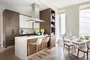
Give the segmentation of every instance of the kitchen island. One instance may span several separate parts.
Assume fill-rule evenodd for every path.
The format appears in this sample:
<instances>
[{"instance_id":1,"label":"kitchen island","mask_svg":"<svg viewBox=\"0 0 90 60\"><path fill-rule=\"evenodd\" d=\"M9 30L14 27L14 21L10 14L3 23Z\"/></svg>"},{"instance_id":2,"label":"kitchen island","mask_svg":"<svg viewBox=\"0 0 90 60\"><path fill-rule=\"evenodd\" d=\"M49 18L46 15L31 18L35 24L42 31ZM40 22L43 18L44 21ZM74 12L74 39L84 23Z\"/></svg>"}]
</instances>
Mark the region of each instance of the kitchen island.
<instances>
[{"instance_id":1,"label":"kitchen island","mask_svg":"<svg viewBox=\"0 0 90 60\"><path fill-rule=\"evenodd\" d=\"M32 52L29 50L32 50L32 48L30 49L28 45L30 42L30 41L34 42L39 38L43 38L47 36L48 35L42 35L40 36L23 36L15 37L15 56L16 56L22 60L27 60L27 58L31 53L32 55ZM33 54L34 53L35 53L34 51Z\"/></svg>"}]
</instances>

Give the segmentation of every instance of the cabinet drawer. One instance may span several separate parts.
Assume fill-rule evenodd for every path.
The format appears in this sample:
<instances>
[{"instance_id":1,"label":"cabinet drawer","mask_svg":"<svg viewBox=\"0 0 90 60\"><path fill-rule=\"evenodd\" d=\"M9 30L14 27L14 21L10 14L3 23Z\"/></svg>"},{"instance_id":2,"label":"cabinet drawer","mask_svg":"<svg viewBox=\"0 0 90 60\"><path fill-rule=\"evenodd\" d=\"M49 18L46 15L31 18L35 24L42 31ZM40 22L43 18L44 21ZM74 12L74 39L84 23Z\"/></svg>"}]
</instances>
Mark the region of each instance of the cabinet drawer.
<instances>
[{"instance_id":1,"label":"cabinet drawer","mask_svg":"<svg viewBox=\"0 0 90 60\"><path fill-rule=\"evenodd\" d=\"M55 46L55 42L56 40L55 35L52 35L51 38L51 47L54 47Z\"/></svg>"}]
</instances>

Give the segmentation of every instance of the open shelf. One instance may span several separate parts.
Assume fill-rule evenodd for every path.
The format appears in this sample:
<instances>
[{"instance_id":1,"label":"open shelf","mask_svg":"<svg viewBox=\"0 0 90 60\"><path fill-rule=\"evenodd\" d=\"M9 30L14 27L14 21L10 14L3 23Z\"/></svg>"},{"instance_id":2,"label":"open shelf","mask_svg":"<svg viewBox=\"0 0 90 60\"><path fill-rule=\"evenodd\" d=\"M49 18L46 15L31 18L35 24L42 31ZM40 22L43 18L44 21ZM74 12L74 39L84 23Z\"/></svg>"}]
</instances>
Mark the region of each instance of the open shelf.
<instances>
[{"instance_id":1,"label":"open shelf","mask_svg":"<svg viewBox=\"0 0 90 60\"><path fill-rule=\"evenodd\" d=\"M53 10L51 10L51 33L54 33L55 35L55 11Z\"/></svg>"}]
</instances>

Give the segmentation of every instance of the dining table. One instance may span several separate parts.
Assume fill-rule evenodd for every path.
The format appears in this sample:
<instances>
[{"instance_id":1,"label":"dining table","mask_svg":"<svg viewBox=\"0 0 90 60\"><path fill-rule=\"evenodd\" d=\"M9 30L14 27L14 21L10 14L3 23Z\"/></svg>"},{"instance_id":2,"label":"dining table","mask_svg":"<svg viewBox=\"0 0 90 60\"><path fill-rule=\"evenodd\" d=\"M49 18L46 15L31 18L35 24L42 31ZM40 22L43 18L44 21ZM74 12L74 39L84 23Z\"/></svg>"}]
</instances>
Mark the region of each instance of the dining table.
<instances>
[{"instance_id":1,"label":"dining table","mask_svg":"<svg viewBox=\"0 0 90 60\"><path fill-rule=\"evenodd\" d=\"M75 45L79 45L83 43L87 43L89 41L90 41L90 40L76 40L77 41L73 40L72 39L72 43L77 44Z\"/></svg>"},{"instance_id":2,"label":"dining table","mask_svg":"<svg viewBox=\"0 0 90 60\"><path fill-rule=\"evenodd\" d=\"M73 55L77 57L77 53L78 49L77 51L79 45L85 43L85 46L87 42L90 41L90 40L72 40L71 42L77 46L77 47L76 51L72 52ZM83 52L80 52L78 58L80 58L84 56Z\"/></svg>"}]
</instances>

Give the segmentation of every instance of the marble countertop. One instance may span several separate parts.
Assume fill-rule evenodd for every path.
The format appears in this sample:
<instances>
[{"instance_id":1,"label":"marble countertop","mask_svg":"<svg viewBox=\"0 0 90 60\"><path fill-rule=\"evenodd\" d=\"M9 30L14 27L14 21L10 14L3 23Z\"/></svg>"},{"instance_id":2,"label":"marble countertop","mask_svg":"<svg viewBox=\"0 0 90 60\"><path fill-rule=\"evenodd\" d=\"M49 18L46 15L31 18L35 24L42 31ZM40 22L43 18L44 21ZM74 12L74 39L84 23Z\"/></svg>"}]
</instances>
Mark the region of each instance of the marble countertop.
<instances>
[{"instance_id":1,"label":"marble countertop","mask_svg":"<svg viewBox=\"0 0 90 60\"><path fill-rule=\"evenodd\" d=\"M22 39L25 40L36 38L42 38L47 36L49 35L43 35L37 36L31 35L33 36L21 36L15 37L15 40L19 39L22 40Z\"/></svg>"}]
</instances>

